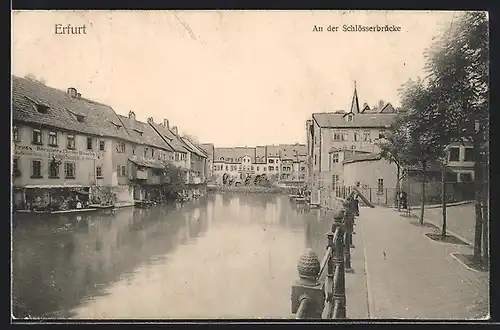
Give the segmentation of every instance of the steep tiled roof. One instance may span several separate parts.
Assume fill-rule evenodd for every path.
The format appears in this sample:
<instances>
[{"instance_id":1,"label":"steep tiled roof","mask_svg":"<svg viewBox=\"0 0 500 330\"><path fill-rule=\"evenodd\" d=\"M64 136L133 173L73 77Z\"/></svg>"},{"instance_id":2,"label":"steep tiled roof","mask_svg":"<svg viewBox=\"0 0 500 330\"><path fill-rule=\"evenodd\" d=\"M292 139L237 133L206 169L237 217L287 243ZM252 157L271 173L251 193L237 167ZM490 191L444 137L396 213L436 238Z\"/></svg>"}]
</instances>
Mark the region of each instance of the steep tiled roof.
<instances>
[{"instance_id":1,"label":"steep tiled roof","mask_svg":"<svg viewBox=\"0 0 500 330\"><path fill-rule=\"evenodd\" d=\"M393 122L398 114L393 113L389 114L382 113L369 113L367 112L365 113L354 114L353 121L349 122L346 120L343 114L331 113L313 113L313 119L317 122L320 127L329 128L350 128L348 127L356 128L371 127L375 128L380 127L389 127Z\"/></svg>"},{"instance_id":2,"label":"steep tiled roof","mask_svg":"<svg viewBox=\"0 0 500 330\"><path fill-rule=\"evenodd\" d=\"M149 124L139 121L133 118L130 118L125 116L119 115L120 119L127 129L130 135L137 141L143 144L155 147L163 150L174 151L158 134Z\"/></svg>"},{"instance_id":3,"label":"steep tiled roof","mask_svg":"<svg viewBox=\"0 0 500 330\"><path fill-rule=\"evenodd\" d=\"M257 163L266 163L266 147L264 146L257 146L255 149L256 164Z\"/></svg>"},{"instance_id":4,"label":"steep tiled roof","mask_svg":"<svg viewBox=\"0 0 500 330\"><path fill-rule=\"evenodd\" d=\"M275 145L267 145L266 148L266 156L269 157L279 157L280 155L280 150L279 146Z\"/></svg>"},{"instance_id":5,"label":"steep tiled roof","mask_svg":"<svg viewBox=\"0 0 500 330\"><path fill-rule=\"evenodd\" d=\"M182 141L188 145L194 154L195 154L201 157L205 158L207 157L205 153L201 150L193 143L188 139L185 137L181 137Z\"/></svg>"},{"instance_id":6,"label":"steep tiled roof","mask_svg":"<svg viewBox=\"0 0 500 330\"><path fill-rule=\"evenodd\" d=\"M300 159L300 156L304 156L307 155L307 146L303 144L280 144L279 147L280 157L282 160L287 159L291 159L293 160Z\"/></svg>"},{"instance_id":7,"label":"steep tiled roof","mask_svg":"<svg viewBox=\"0 0 500 330\"><path fill-rule=\"evenodd\" d=\"M248 155L251 159L252 163L255 163L255 148L249 147L233 147L231 148L215 148L214 153L214 161L220 161L221 157L226 161L230 158L232 163L241 163L241 158Z\"/></svg>"},{"instance_id":8,"label":"steep tiled roof","mask_svg":"<svg viewBox=\"0 0 500 330\"><path fill-rule=\"evenodd\" d=\"M200 146L199 147L205 152L207 156L213 158L214 152L214 145L212 144L208 144L208 143L206 144L200 144Z\"/></svg>"},{"instance_id":9,"label":"steep tiled roof","mask_svg":"<svg viewBox=\"0 0 500 330\"><path fill-rule=\"evenodd\" d=\"M111 107L82 97L75 97L71 98L69 94L64 91L50 87L38 82L23 78L12 76L12 110L13 120L22 121L28 123L45 125L82 133L131 140L131 138L127 132L123 127L117 115ZM49 108L46 113L39 113L36 109L37 104L43 105ZM83 122L78 122L77 117L83 118Z\"/></svg>"},{"instance_id":10,"label":"steep tiled roof","mask_svg":"<svg viewBox=\"0 0 500 330\"><path fill-rule=\"evenodd\" d=\"M167 142L168 144L174 151L179 152L186 153L190 151L187 147L184 146L185 143L181 142L179 138L172 132L167 128L161 124L153 123L150 122L149 125L155 129Z\"/></svg>"}]
</instances>

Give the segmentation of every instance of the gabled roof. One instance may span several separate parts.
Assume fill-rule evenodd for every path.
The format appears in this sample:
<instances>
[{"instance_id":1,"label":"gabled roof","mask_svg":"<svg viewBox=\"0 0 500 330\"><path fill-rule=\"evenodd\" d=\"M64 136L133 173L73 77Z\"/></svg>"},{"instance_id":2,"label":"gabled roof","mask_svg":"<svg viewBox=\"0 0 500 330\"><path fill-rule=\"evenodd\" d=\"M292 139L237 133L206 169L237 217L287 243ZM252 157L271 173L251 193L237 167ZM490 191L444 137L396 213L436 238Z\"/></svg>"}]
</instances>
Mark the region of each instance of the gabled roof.
<instances>
[{"instance_id":1,"label":"gabled roof","mask_svg":"<svg viewBox=\"0 0 500 330\"><path fill-rule=\"evenodd\" d=\"M378 112L381 113L396 113L396 111L392 105L393 104L388 103Z\"/></svg>"},{"instance_id":2,"label":"gabled roof","mask_svg":"<svg viewBox=\"0 0 500 330\"><path fill-rule=\"evenodd\" d=\"M180 139L172 132L167 128L164 126L160 124L150 122L149 124L163 139L174 151L179 152L186 153L191 151L188 148L184 146L185 143L180 141Z\"/></svg>"},{"instance_id":3,"label":"gabled roof","mask_svg":"<svg viewBox=\"0 0 500 330\"><path fill-rule=\"evenodd\" d=\"M127 129L130 135L139 143L150 146L169 151L174 151L157 133L149 124L139 121L133 118L130 118L125 116L119 115L120 119Z\"/></svg>"},{"instance_id":4,"label":"gabled roof","mask_svg":"<svg viewBox=\"0 0 500 330\"><path fill-rule=\"evenodd\" d=\"M212 156L213 159L214 149L214 145L212 144L206 143L204 144L200 144L199 147L204 151L207 156Z\"/></svg>"},{"instance_id":5,"label":"gabled roof","mask_svg":"<svg viewBox=\"0 0 500 330\"><path fill-rule=\"evenodd\" d=\"M304 144L280 144L279 146L280 158L283 160L287 159L294 160L301 159L301 156L303 156L307 155L307 146Z\"/></svg>"},{"instance_id":6,"label":"gabled roof","mask_svg":"<svg viewBox=\"0 0 500 330\"><path fill-rule=\"evenodd\" d=\"M204 151L199 148L187 138L185 137L181 137L182 141L188 145L194 154L204 158L207 158L207 156Z\"/></svg>"},{"instance_id":7,"label":"gabled roof","mask_svg":"<svg viewBox=\"0 0 500 330\"><path fill-rule=\"evenodd\" d=\"M47 86L39 82L23 78L12 76L12 113L14 122L15 120L33 124L45 125L65 130L73 131L87 134L117 138L125 140L132 140L115 112L110 106L81 97L71 97L67 92ZM48 107L47 113L39 113L36 109L37 104ZM78 121L78 117L84 121Z\"/></svg>"},{"instance_id":8,"label":"gabled roof","mask_svg":"<svg viewBox=\"0 0 500 330\"><path fill-rule=\"evenodd\" d=\"M388 128L392 124L395 119L397 114L364 113L354 114L352 121L346 121L343 114L333 113L312 113L313 118L318 124L321 128Z\"/></svg>"},{"instance_id":9,"label":"gabled roof","mask_svg":"<svg viewBox=\"0 0 500 330\"><path fill-rule=\"evenodd\" d=\"M234 147L230 148L214 148L214 162L221 161L221 157L226 163L230 158L232 163L241 163L241 159L246 156L250 157L252 163L255 163L255 148L249 147Z\"/></svg>"},{"instance_id":10,"label":"gabled roof","mask_svg":"<svg viewBox=\"0 0 500 330\"><path fill-rule=\"evenodd\" d=\"M266 156L269 157L279 157L280 155L280 149L278 145L266 145Z\"/></svg>"},{"instance_id":11,"label":"gabled roof","mask_svg":"<svg viewBox=\"0 0 500 330\"><path fill-rule=\"evenodd\" d=\"M255 149L255 163L266 163L266 147L264 146L257 146Z\"/></svg>"}]
</instances>

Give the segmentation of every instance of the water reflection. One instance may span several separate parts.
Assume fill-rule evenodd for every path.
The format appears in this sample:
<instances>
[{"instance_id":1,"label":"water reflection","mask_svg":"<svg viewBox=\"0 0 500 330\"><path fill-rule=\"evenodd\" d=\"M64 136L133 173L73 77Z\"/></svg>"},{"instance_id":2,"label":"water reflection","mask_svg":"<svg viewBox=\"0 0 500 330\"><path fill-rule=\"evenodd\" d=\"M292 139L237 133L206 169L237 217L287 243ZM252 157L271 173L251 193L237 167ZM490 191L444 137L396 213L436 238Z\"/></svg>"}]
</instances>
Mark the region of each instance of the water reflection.
<instances>
[{"instance_id":1,"label":"water reflection","mask_svg":"<svg viewBox=\"0 0 500 330\"><path fill-rule=\"evenodd\" d=\"M321 256L324 252L327 232L332 224L319 210L307 210L291 204L286 196L224 193L209 195L204 199L182 205L171 205L144 209L132 208L81 215L33 216L17 213L15 220L17 224L13 232L13 295L15 316L95 318L201 318L289 317L290 286L296 275L296 263L305 246L311 247Z\"/></svg>"}]
</instances>

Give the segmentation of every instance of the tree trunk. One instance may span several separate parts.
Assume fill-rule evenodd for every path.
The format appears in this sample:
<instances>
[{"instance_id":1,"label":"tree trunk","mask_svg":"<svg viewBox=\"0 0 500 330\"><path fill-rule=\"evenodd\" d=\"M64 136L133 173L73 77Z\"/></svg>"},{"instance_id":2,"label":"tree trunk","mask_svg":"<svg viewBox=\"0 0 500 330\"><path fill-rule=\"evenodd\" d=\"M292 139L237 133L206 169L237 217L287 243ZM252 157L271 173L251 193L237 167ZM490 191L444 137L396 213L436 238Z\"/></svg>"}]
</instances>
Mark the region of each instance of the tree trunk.
<instances>
[{"instance_id":1,"label":"tree trunk","mask_svg":"<svg viewBox=\"0 0 500 330\"><path fill-rule=\"evenodd\" d=\"M481 156L479 151L479 147L477 143L474 144L475 156L474 169L475 202L475 225L474 246L473 259L478 265L481 261L482 239L482 214L481 210L482 196L482 171Z\"/></svg>"},{"instance_id":2,"label":"tree trunk","mask_svg":"<svg viewBox=\"0 0 500 330\"><path fill-rule=\"evenodd\" d=\"M483 263L482 261L483 266L488 267L489 265L489 184L488 186L489 175L488 160L486 156L483 159L483 184L482 207L483 205L482 212L482 222L483 228L482 226L483 233L482 237L483 249Z\"/></svg>"},{"instance_id":3,"label":"tree trunk","mask_svg":"<svg viewBox=\"0 0 500 330\"><path fill-rule=\"evenodd\" d=\"M400 176L401 168L399 164L395 164L397 165L397 173L396 190L396 197L397 209L399 213L401 207L400 194L400 180L401 180Z\"/></svg>"},{"instance_id":4,"label":"tree trunk","mask_svg":"<svg viewBox=\"0 0 500 330\"><path fill-rule=\"evenodd\" d=\"M422 172L421 187L422 191L421 194L421 208L420 221L420 225L423 225L424 223L425 202L426 194L425 195L426 182L426 175L427 165L426 161L423 161L422 164Z\"/></svg>"},{"instance_id":5,"label":"tree trunk","mask_svg":"<svg viewBox=\"0 0 500 330\"><path fill-rule=\"evenodd\" d=\"M441 234L443 238L446 237L447 216L446 203L447 203L446 198L446 184L445 179L446 169L444 164L443 163L442 170L442 175L441 179L442 189L442 217L442 232Z\"/></svg>"}]
</instances>

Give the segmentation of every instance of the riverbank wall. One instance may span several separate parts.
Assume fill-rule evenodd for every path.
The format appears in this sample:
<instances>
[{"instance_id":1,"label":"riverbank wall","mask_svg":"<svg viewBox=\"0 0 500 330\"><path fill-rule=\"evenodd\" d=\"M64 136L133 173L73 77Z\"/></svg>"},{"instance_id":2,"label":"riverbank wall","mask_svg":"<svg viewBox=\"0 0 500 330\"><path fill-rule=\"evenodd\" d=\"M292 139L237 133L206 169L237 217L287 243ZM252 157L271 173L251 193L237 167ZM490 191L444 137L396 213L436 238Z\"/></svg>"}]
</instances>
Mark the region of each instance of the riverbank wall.
<instances>
[{"instance_id":1,"label":"riverbank wall","mask_svg":"<svg viewBox=\"0 0 500 330\"><path fill-rule=\"evenodd\" d=\"M256 193L279 194L293 194L296 188L292 187L280 187L272 186L274 187L252 186L234 186L212 185L207 185L207 191L214 192L227 192L250 193Z\"/></svg>"}]
</instances>

